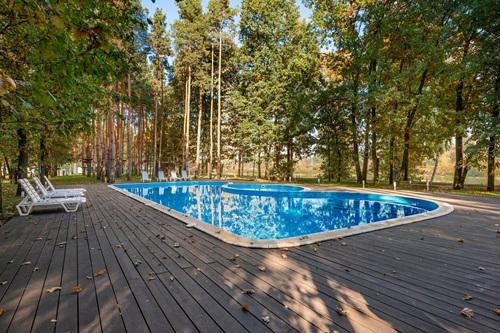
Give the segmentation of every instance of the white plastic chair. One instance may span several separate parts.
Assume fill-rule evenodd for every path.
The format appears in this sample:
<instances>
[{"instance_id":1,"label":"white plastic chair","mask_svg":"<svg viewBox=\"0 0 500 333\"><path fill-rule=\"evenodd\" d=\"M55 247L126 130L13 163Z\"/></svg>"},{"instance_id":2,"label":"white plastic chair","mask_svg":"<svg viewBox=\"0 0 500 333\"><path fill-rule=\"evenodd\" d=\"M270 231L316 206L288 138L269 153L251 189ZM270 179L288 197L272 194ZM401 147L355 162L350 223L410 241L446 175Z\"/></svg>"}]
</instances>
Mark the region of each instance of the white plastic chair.
<instances>
[{"instance_id":1,"label":"white plastic chair","mask_svg":"<svg viewBox=\"0 0 500 333\"><path fill-rule=\"evenodd\" d=\"M161 181L167 181L167 178L165 176L163 171L161 170L159 171L158 172L158 180Z\"/></svg>"},{"instance_id":2,"label":"white plastic chair","mask_svg":"<svg viewBox=\"0 0 500 333\"><path fill-rule=\"evenodd\" d=\"M53 198L76 197L83 197L86 193L82 191L76 191L69 189L67 190L63 189L49 190L43 186L43 185L39 178L34 176L33 179L35 183L35 188L39 191L43 198Z\"/></svg>"},{"instance_id":3,"label":"white plastic chair","mask_svg":"<svg viewBox=\"0 0 500 333\"><path fill-rule=\"evenodd\" d=\"M181 173L181 179L186 181L190 179L186 170L182 170Z\"/></svg>"},{"instance_id":4,"label":"white plastic chair","mask_svg":"<svg viewBox=\"0 0 500 333\"><path fill-rule=\"evenodd\" d=\"M44 176L45 181L48 186L46 187L47 191L62 191L70 193L68 192L73 192L77 193L86 192L86 189L84 188L79 188L61 189L56 189L51 182L47 176Z\"/></svg>"},{"instance_id":5,"label":"white plastic chair","mask_svg":"<svg viewBox=\"0 0 500 333\"><path fill-rule=\"evenodd\" d=\"M176 181L180 179L178 178L175 170L173 170L171 171L171 175L170 180L172 181Z\"/></svg>"},{"instance_id":6,"label":"white plastic chair","mask_svg":"<svg viewBox=\"0 0 500 333\"><path fill-rule=\"evenodd\" d=\"M86 202L86 199L84 197L62 198L41 198L34 188L32 186L27 179L18 179L19 182L22 188L26 195L20 203L16 207L20 216L26 216L30 214L33 208L37 207L48 206L59 206L63 208L66 212L76 212L81 204Z\"/></svg>"},{"instance_id":7,"label":"white plastic chair","mask_svg":"<svg viewBox=\"0 0 500 333\"><path fill-rule=\"evenodd\" d=\"M147 171L142 171L141 173L142 177L142 179L141 177L142 182L151 182L151 177L150 179L149 175Z\"/></svg>"}]
</instances>

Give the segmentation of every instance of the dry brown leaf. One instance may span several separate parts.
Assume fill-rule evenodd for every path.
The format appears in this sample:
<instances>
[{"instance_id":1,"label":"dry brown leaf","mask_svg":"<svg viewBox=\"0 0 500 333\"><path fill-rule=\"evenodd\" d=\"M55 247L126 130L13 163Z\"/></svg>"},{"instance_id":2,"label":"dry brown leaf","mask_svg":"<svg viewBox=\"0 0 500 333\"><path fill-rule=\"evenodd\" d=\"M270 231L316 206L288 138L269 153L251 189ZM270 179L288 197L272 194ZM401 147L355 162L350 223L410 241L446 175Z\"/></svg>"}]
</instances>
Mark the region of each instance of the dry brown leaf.
<instances>
[{"instance_id":1,"label":"dry brown leaf","mask_svg":"<svg viewBox=\"0 0 500 333\"><path fill-rule=\"evenodd\" d=\"M266 267L262 265L259 265L258 268L260 271L266 271Z\"/></svg>"},{"instance_id":2,"label":"dry brown leaf","mask_svg":"<svg viewBox=\"0 0 500 333\"><path fill-rule=\"evenodd\" d=\"M73 290L72 288L73 293L78 294L82 291L82 288L81 288L79 283L77 283L73 288Z\"/></svg>"},{"instance_id":3,"label":"dry brown leaf","mask_svg":"<svg viewBox=\"0 0 500 333\"><path fill-rule=\"evenodd\" d=\"M60 291L62 288L59 286L55 287L48 288L46 291L49 293L52 293L56 291Z\"/></svg>"},{"instance_id":4,"label":"dry brown leaf","mask_svg":"<svg viewBox=\"0 0 500 333\"><path fill-rule=\"evenodd\" d=\"M250 295L255 293L255 290L253 289L244 289L242 292L242 294Z\"/></svg>"},{"instance_id":5,"label":"dry brown leaf","mask_svg":"<svg viewBox=\"0 0 500 333\"><path fill-rule=\"evenodd\" d=\"M283 259L287 259L287 255L284 253L282 253L281 256Z\"/></svg>"},{"instance_id":6,"label":"dry brown leaf","mask_svg":"<svg viewBox=\"0 0 500 333\"><path fill-rule=\"evenodd\" d=\"M500 309L495 309L495 311L496 315L500 315Z\"/></svg>"},{"instance_id":7,"label":"dry brown leaf","mask_svg":"<svg viewBox=\"0 0 500 333\"><path fill-rule=\"evenodd\" d=\"M267 324L270 322L270 317L269 316L265 316L263 317L262 318L263 322Z\"/></svg>"},{"instance_id":8,"label":"dry brown leaf","mask_svg":"<svg viewBox=\"0 0 500 333\"><path fill-rule=\"evenodd\" d=\"M172 281L174 281L175 277L174 275L170 275L169 279Z\"/></svg>"},{"instance_id":9,"label":"dry brown leaf","mask_svg":"<svg viewBox=\"0 0 500 333\"><path fill-rule=\"evenodd\" d=\"M483 266L479 266L478 269L481 271L485 271L485 268Z\"/></svg>"},{"instance_id":10,"label":"dry brown leaf","mask_svg":"<svg viewBox=\"0 0 500 333\"><path fill-rule=\"evenodd\" d=\"M474 315L474 311L470 308L466 307L461 310L461 315L462 315L468 318L472 318Z\"/></svg>"},{"instance_id":11,"label":"dry brown leaf","mask_svg":"<svg viewBox=\"0 0 500 333\"><path fill-rule=\"evenodd\" d=\"M249 310L249 305L245 303L243 304L242 305L242 311L244 312L248 312Z\"/></svg>"},{"instance_id":12,"label":"dry brown leaf","mask_svg":"<svg viewBox=\"0 0 500 333\"><path fill-rule=\"evenodd\" d=\"M2 308L0 308L0 316L1 316L6 313L6 310Z\"/></svg>"},{"instance_id":13,"label":"dry brown leaf","mask_svg":"<svg viewBox=\"0 0 500 333\"><path fill-rule=\"evenodd\" d=\"M99 270L93 275L96 276L101 276L106 274L106 270L107 269L103 268Z\"/></svg>"},{"instance_id":14,"label":"dry brown leaf","mask_svg":"<svg viewBox=\"0 0 500 333\"><path fill-rule=\"evenodd\" d=\"M470 295L466 294L463 298L463 300L468 301L472 300L474 298Z\"/></svg>"},{"instance_id":15,"label":"dry brown leaf","mask_svg":"<svg viewBox=\"0 0 500 333\"><path fill-rule=\"evenodd\" d=\"M335 309L336 313L340 316L346 316L347 314L347 313L341 306L337 306Z\"/></svg>"}]
</instances>

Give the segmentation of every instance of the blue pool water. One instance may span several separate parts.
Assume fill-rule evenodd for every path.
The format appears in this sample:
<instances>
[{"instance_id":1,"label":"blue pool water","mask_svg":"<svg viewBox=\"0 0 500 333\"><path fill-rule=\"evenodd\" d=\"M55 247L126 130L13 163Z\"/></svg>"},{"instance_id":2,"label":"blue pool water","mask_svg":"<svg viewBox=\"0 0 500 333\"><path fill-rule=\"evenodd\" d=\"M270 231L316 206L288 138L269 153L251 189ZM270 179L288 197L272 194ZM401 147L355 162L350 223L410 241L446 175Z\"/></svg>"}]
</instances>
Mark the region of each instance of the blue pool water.
<instances>
[{"instance_id":1,"label":"blue pool water","mask_svg":"<svg viewBox=\"0 0 500 333\"><path fill-rule=\"evenodd\" d=\"M414 215L437 209L438 205L429 201L398 196L345 192L328 192L308 191L301 187L284 185L236 184L221 182L169 182L167 183L123 184L115 186L137 195L220 228L226 231L246 238L263 240L280 239L311 234L321 232L349 228L357 225L366 224L393 218Z\"/></svg>"}]
</instances>

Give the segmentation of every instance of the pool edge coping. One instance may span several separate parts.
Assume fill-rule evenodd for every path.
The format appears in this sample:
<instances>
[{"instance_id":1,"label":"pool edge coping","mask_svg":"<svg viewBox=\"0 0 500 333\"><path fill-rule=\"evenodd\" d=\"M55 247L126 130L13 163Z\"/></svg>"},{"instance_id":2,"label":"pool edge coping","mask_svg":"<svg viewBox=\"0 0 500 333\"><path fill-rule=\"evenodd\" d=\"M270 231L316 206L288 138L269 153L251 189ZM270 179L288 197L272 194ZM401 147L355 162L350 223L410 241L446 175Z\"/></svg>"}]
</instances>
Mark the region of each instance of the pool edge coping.
<instances>
[{"instance_id":1,"label":"pool edge coping","mask_svg":"<svg viewBox=\"0 0 500 333\"><path fill-rule=\"evenodd\" d=\"M201 221L188 215L149 200L113 185L107 186L129 197L180 221L184 223L188 229L192 227L204 232L211 236L230 244L250 248L265 248L270 249L302 246L319 242L351 236L358 234L380 230L392 227L436 218L450 214L454 210L453 205L425 197L426 200L434 203L439 206L435 210L406 217L399 217L343 229L327 231L301 236L296 236L282 239L270 240L258 240L246 238L220 229L210 224ZM423 197L413 194L405 194L403 195L391 193L395 191L381 191L362 189L352 189L347 189L352 192L372 193L376 194L389 192L393 195L421 199Z\"/></svg>"}]
</instances>

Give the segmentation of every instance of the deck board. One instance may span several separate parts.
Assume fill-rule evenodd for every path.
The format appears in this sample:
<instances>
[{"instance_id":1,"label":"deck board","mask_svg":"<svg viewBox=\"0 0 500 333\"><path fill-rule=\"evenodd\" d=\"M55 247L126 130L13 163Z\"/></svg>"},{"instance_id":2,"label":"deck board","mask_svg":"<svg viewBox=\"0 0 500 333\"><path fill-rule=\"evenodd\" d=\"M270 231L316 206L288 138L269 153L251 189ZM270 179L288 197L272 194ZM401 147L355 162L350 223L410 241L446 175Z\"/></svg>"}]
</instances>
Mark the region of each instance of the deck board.
<instances>
[{"instance_id":1,"label":"deck board","mask_svg":"<svg viewBox=\"0 0 500 333\"><path fill-rule=\"evenodd\" d=\"M455 211L448 216L286 250L247 249L227 244L176 220L102 185L88 185L88 203L76 213L53 211L25 217L16 217L0 228L0 282L7 281L0 289L0 307L6 311L0 318L0 332L313 332L496 332L500 331L500 317L494 313L500 306L500 200L493 198L438 194L432 196L455 205ZM471 319L459 315L463 307L471 307L476 314ZM58 286L63 289L49 294L46 289ZM348 316L338 316L338 308L344 309ZM469 301L463 300L465 293L474 297ZM75 293L73 289L78 283L81 293ZM20 266L28 260L32 264ZM241 311L244 304L248 311Z\"/></svg>"}]
</instances>

